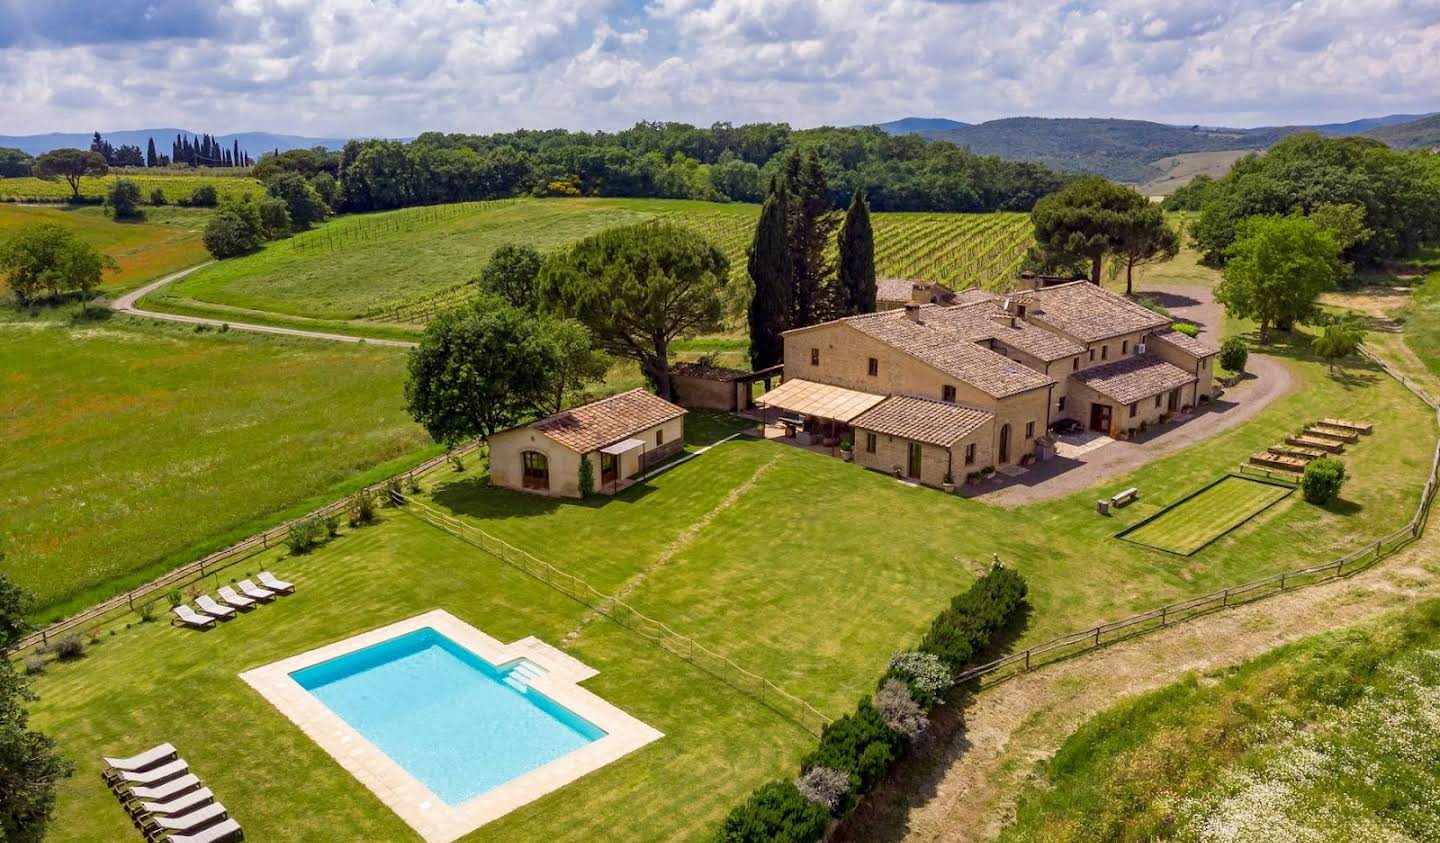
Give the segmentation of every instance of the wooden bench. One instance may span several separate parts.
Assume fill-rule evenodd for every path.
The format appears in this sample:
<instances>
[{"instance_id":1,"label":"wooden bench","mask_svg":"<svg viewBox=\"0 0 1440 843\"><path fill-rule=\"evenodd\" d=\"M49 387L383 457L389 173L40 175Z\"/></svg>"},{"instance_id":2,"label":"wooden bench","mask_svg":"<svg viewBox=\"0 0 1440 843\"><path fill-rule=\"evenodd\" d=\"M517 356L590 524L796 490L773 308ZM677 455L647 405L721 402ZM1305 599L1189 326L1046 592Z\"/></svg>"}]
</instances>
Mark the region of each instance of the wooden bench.
<instances>
[{"instance_id":1,"label":"wooden bench","mask_svg":"<svg viewBox=\"0 0 1440 843\"><path fill-rule=\"evenodd\" d=\"M1373 423L1367 422L1359 422L1350 420L1334 418L1323 418L1320 423L1329 426L1349 430L1359 434L1369 434L1373 432Z\"/></svg>"},{"instance_id":2,"label":"wooden bench","mask_svg":"<svg viewBox=\"0 0 1440 843\"><path fill-rule=\"evenodd\" d=\"M1132 502L1138 498L1138 488L1132 487L1116 494L1111 497L1111 504L1116 507L1120 507Z\"/></svg>"},{"instance_id":3,"label":"wooden bench","mask_svg":"<svg viewBox=\"0 0 1440 843\"><path fill-rule=\"evenodd\" d=\"M1344 444L1337 441L1305 435L1290 436L1285 439L1286 443L1303 447L1321 450L1333 454L1343 453Z\"/></svg>"}]
</instances>

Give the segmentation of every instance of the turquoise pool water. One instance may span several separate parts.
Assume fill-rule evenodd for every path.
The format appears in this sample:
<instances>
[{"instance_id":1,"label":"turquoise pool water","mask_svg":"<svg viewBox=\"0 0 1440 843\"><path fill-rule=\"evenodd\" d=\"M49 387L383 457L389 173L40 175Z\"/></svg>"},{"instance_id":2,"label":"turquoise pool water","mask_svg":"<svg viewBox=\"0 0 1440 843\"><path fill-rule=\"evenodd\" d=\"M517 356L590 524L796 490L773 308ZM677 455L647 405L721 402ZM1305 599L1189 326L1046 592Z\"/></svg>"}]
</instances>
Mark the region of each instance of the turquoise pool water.
<instances>
[{"instance_id":1,"label":"turquoise pool water","mask_svg":"<svg viewBox=\"0 0 1440 843\"><path fill-rule=\"evenodd\" d=\"M603 737L605 732L526 685L524 667L498 668L433 629L425 628L290 674L294 680L448 804L457 805Z\"/></svg>"}]
</instances>

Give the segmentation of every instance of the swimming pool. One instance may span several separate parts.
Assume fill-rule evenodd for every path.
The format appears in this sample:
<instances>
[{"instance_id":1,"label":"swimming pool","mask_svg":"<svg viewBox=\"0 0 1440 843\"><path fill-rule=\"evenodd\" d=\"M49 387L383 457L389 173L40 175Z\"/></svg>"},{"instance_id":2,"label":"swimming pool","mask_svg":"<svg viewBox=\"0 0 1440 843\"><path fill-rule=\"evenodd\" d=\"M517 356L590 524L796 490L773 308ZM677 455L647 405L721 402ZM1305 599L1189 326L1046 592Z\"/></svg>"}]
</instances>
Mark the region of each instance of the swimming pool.
<instances>
[{"instance_id":1,"label":"swimming pool","mask_svg":"<svg viewBox=\"0 0 1440 843\"><path fill-rule=\"evenodd\" d=\"M501 667L493 665L431 628L427 627L290 674L295 681L448 804L455 806L604 737L603 731L528 685L541 672L530 662L521 659Z\"/></svg>"}]
</instances>

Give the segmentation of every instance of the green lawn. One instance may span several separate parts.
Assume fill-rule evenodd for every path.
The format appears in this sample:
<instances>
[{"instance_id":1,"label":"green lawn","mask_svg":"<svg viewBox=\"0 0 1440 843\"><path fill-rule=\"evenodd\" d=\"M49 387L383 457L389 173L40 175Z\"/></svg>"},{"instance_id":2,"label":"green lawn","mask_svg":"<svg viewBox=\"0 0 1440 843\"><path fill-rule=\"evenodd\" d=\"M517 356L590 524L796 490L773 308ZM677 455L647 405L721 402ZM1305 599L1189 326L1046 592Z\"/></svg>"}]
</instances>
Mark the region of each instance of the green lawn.
<instances>
[{"instance_id":1,"label":"green lawn","mask_svg":"<svg viewBox=\"0 0 1440 843\"><path fill-rule=\"evenodd\" d=\"M184 327L154 325L123 317L100 323L68 324L62 311L49 311L41 318L0 317L0 465L0 571L37 595L46 617L80 607L242 537L285 514L332 498L379 470L392 471L427 452L428 437L407 418L400 395L404 358L397 350L268 338L239 332L198 334Z\"/></svg>"},{"instance_id":2,"label":"green lawn","mask_svg":"<svg viewBox=\"0 0 1440 843\"><path fill-rule=\"evenodd\" d=\"M148 173L129 171L119 171L103 177L86 176L81 179L79 187L81 196L93 199L104 198L114 180L124 177L139 184L144 201L148 202L151 192L158 187L163 191L168 202L173 203L189 199L196 188L205 185L214 186L220 199L239 198L247 194L257 198L265 192L260 182L238 170L231 174L206 173L200 174L168 173ZM69 201L73 191L64 179L16 178L0 178L0 199L62 202Z\"/></svg>"},{"instance_id":3,"label":"green lawn","mask_svg":"<svg viewBox=\"0 0 1440 843\"><path fill-rule=\"evenodd\" d=\"M1238 668L1202 678L1193 676L1173 686L1123 702L1093 719L1068 739L1021 796L1015 821L999 836L1004 842L1085 843L1098 840L1273 840L1278 841L1433 840L1440 821L1435 759L1440 750L1440 656L1440 603L1430 602L1372 624L1322 635L1279 649Z\"/></svg>"},{"instance_id":4,"label":"green lawn","mask_svg":"<svg viewBox=\"0 0 1440 843\"><path fill-rule=\"evenodd\" d=\"M145 208L146 216L143 221L119 222L108 216L103 208L92 206L68 208L45 206L0 204L0 242L22 226L39 223L60 223L74 230L79 237L116 260L118 268L103 277L107 292L125 291L166 274L209 260L200 237L209 214L209 210L169 207Z\"/></svg>"},{"instance_id":5,"label":"green lawn","mask_svg":"<svg viewBox=\"0 0 1440 843\"><path fill-rule=\"evenodd\" d=\"M1425 363L1432 373L1440 376L1440 250L1430 250L1416 265L1433 270L1416 287L1411 303L1405 314L1404 338L1406 343Z\"/></svg>"},{"instance_id":6,"label":"green lawn","mask_svg":"<svg viewBox=\"0 0 1440 843\"><path fill-rule=\"evenodd\" d=\"M1288 496L1293 488L1237 476L1229 475L1189 497L1185 498L1146 521L1121 533L1118 537L1137 544L1188 556Z\"/></svg>"}]
</instances>

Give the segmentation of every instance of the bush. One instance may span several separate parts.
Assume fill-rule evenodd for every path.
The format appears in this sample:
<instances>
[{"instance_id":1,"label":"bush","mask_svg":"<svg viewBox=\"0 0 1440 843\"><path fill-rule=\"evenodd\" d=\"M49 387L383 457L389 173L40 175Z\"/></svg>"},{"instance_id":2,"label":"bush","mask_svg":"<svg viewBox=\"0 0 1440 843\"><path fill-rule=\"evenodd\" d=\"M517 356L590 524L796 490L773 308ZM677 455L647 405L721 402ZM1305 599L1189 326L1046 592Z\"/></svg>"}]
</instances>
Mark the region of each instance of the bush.
<instances>
[{"instance_id":1,"label":"bush","mask_svg":"<svg viewBox=\"0 0 1440 843\"><path fill-rule=\"evenodd\" d=\"M339 535L339 531L341 520L339 514L332 514L325 517L323 521L327 536L333 538Z\"/></svg>"},{"instance_id":2,"label":"bush","mask_svg":"<svg viewBox=\"0 0 1440 843\"><path fill-rule=\"evenodd\" d=\"M579 468L578 483L579 490L581 498L590 498L594 493L594 478L593 467L589 457L582 455Z\"/></svg>"},{"instance_id":3,"label":"bush","mask_svg":"<svg viewBox=\"0 0 1440 843\"><path fill-rule=\"evenodd\" d=\"M1231 336L1221 343L1218 360L1221 367L1231 372L1243 372L1248 358L1248 349L1244 340L1238 336Z\"/></svg>"},{"instance_id":4,"label":"bush","mask_svg":"<svg viewBox=\"0 0 1440 843\"><path fill-rule=\"evenodd\" d=\"M1186 322L1173 322L1171 328L1175 331L1192 338L1198 337L1200 328L1192 323Z\"/></svg>"},{"instance_id":5,"label":"bush","mask_svg":"<svg viewBox=\"0 0 1440 843\"><path fill-rule=\"evenodd\" d=\"M915 701L927 709L953 684L952 673L934 653L914 651L896 653L890 659L886 678L894 677L901 680L907 684Z\"/></svg>"},{"instance_id":6,"label":"bush","mask_svg":"<svg viewBox=\"0 0 1440 843\"><path fill-rule=\"evenodd\" d=\"M349 503L349 525L353 528L374 523L376 519L376 503L374 493L366 489L362 489L351 496Z\"/></svg>"},{"instance_id":7,"label":"bush","mask_svg":"<svg viewBox=\"0 0 1440 843\"><path fill-rule=\"evenodd\" d=\"M323 527L317 519L307 518L290 523L285 543L293 555L303 555L308 553L318 545L323 533Z\"/></svg>"},{"instance_id":8,"label":"bush","mask_svg":"<svg viewBox=\"0 0 1440 843\"><path fill-rule=\"evenodd\" d=\"M162 189L157 187L150 192L149 199L150 204L157 207L166 205L168 201Z\"/></svg>"},{"instance_id":9,"label":"bush","mask_svg":"<svg viewBox=\"0 0 1440 843\"><path fill-rule=\"evenodd\" d=\"M832 814L837 814L844 804L850 789L849 777L846 773L827 767L815 767L805 773L796 780L795 785L800 794L808 800L823 806Z\"/></svg>"},{"instance_id":10,"label":"bush","mask_svg":"<svg viewBox=\"0 0 1440 843\"><path fill-rule=\"evenodd\" d=\"M147 623L153 621L156 610L156 601L146 601L141 604L137 610L137 614L141 623Z\"/></svg>"},{"instance_id":11,"label":"bush","mask_svg":"<svg viewBox=\"0 0 1440 843\"><path fill-rule=\"evenodd\" d=\"M107 192L107 203L110 207L116 219L135 219L143 216L140 206L141 202L141 191L139 186L134 180L126 178L119 178L112 183Z\"/></svg>"},{"instance_id":12,"label":"bush","mask_svg":"<svg viewBox=\"0 0 1440 843\"><path fill-rule=\"evenodd\" d=\"M177 589L171 589L166 595L169 603L172 608L178 607L184 600L182 593Z\"/></svg>"},{"instance_id":13,"label":"bush","mask_svg":"<svg viewBox=\"0 0 1440 843\"><path fill-rule=\"evenodd\" d=\"M1027 587L1019 573L1009 569L996 567L980 578L966 591L952 600L951 606L936 616L919 649L937 655L952 671L957 672L976 657L989 644L994 633L1008 623L1025 602Z\"/></svg>"},{"instance_id":14,"label":"bush","mask_svg":"<svg viewBox=\"0 0 1440 843\"><path fill-rule=\"evenodd\" d=\"M194 207L216 207L218 204L218 194L216 188L212 185L207 184L198 186L194 189L189 199L189 204Z\"/></svg>"},{"instance_id":15,"label":"bush","mask_svg":"<svg viewBox=\"0 0 1440 843\"><path fill-rule=\"evenodd\" d=\"M929 724L926 713L913 697L909 685L898 679L890 678L885 680L873 700L876 710L888 727L912 740L920 735Z\"/></svg>"},{"instance_id":16,"label":"bush","mask_svg":"<svg viewBox=\"0 0 1440 843\"><path fill-rule=\"evenodd\" d=\"M733 809L725 819L715 839L727 843L759 843L771 841L778 843L798 843L821 840L828 822L828 812L823 806L805 798L791 781L772 781L756 789L745 802Z\"/></svg>"},{"instance_id":17,"label":"bush","mask_svg":"<svg viewBox=\"0 0 1440 843\"><path fill-rule=\"evenodd\" d=\"M202 239L207 250L216 258L222 259L246 254L258 248L261 242L262 225L257 211L253 220L244 212L238 208L227 208L219 211L209 220L202 234Z\"/></svg>"},{"instance_id":18,"label":"bush","mask_svg":"<svg viewBox=\"0 0 1440 843\"><path fill-rule=\"evenodd\" d=\"M402 506L405 502L401 481L397 478L392 478L384 482L383 489L384 501L387 506L396 507Z\"/></svg>"},{"instance_id":19,"label":"bush","mask_svg":"<svg viewBox=\"0 0 1440 843\"><path fill-rule=\"evenodd\" d=\"M1306 465L1302 476L1301 487L1304 499L1311 503L1322 506L1328 504L1338 496L1346 479L1346 475L1343 462L1327 457L1315 460Z\"/></svg>"},{"instance_id":20,"label":"bush","mask_svg":"<svg viewBox=\"0 0 1440 843\"><path fill-rule=\"evenodd\" d=\"M79 633L72 633L57 640L53 646L53 651L58 659L64 661L79 659L84 653L84 645Z\"/></svg>"},{"instance_id":21,"label":"bush","mask_svg":"<svg viewBox=\"0 0 1440 843\"><path fill-rule=\"evenodd\" d=\"M46 666L45 660L39 655L31 655L25 659L24 666L26 675L34 675L42 673Z\"/></svg>"},{"instance_id":22,"label":"bush","mask_svg":"<svg viewBox=\"0 0 1440 843\"><path fill-rule=\"evenodd\" d=\"M803 760L802 769L806 771L819 766L829 767L849 774L852 792L858 795L868 792L884 774L897 750L903 746L904 736L890 728L881 717L870 698L860 700L855 712L836 719L824 727L818 747Z\"/></svg>"},{"instance_id":23,"label":"bush","mask_svg":"<svg viewBox=\"0 0 1440 843\"><path fill-rule=\"evenodd\" d=\"M465 470L465 465L462 456L458 454L452 454L447 457L447 460L456 473L463 473Z\"/></svg>"},{"instance_id":24,"label":"bush","mask_svg":"<svg viewBox=\"0 0 1440 843\"><path fill-rule=\"evenodd\" d=\"M260 199L256 206L260 218L263 235L266 239L273 240L280 239L290 236L292 229L291 219L286 203L281 199L271 196L267 196Z\"/></svg>"}]
</instances>

